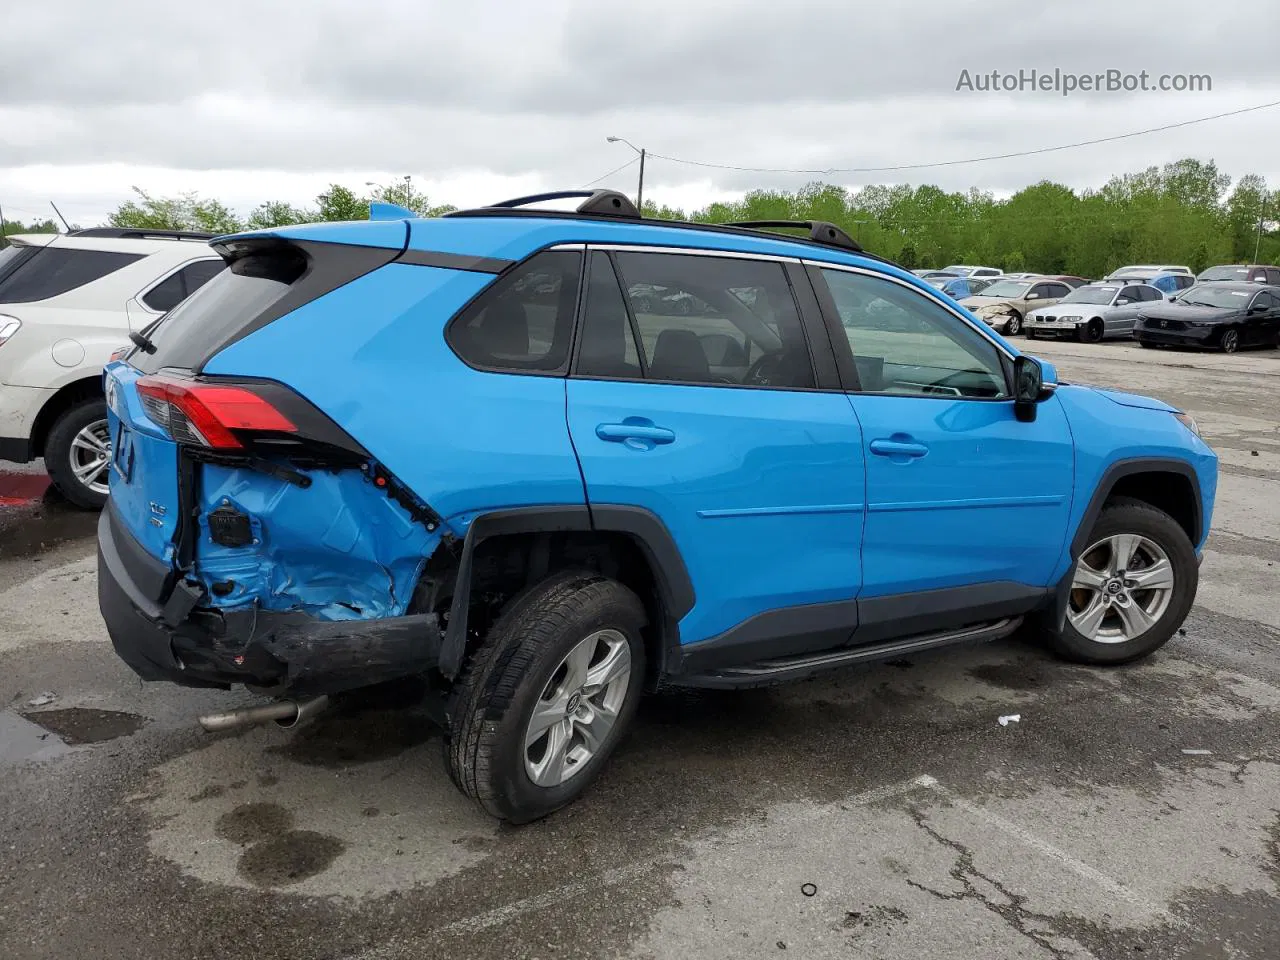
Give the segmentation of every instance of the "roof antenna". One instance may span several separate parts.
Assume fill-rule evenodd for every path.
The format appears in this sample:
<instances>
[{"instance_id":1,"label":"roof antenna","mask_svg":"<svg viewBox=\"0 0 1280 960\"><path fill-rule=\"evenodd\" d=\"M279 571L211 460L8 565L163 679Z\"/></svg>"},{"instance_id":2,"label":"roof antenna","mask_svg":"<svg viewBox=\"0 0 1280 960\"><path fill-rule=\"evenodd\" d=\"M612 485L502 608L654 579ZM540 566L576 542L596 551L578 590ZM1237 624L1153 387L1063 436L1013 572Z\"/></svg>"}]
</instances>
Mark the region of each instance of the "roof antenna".
<instances>
[{"instance_id":1,"label":"roof antenna","mask_svg":"<svg viewBox=\"0 0 1280 960\"><path fill-rule=\"evenodd\" d=\"M50 202L52 207L57 215L62 221L67 232L71 233L71 228L69 224L63 216L52 200Z\"/></svg>"}]
</instances>

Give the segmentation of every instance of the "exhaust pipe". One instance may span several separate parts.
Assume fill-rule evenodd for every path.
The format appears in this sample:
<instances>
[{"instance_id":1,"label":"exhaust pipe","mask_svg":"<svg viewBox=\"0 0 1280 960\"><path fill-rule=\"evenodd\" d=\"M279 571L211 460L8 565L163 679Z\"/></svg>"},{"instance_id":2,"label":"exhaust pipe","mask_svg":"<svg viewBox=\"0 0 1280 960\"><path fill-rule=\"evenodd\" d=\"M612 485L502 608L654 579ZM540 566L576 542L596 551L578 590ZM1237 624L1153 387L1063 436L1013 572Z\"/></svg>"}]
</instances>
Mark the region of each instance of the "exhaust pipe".
<instances>
[{"instance_id":1,"label":"exhaust pipe","mask_svg":"<svg viewBox=\"0 0 1280 960\"><path fill-rule=\"evenodd\" d=\"M284 728L292 728L314 717L329 707L330 703L328 696L322 696L303 701L283 701L221 713L203 715L197 719L201 727L208 732L219 732L263 724L273 721Z\"/></svg>"}]
</instances>

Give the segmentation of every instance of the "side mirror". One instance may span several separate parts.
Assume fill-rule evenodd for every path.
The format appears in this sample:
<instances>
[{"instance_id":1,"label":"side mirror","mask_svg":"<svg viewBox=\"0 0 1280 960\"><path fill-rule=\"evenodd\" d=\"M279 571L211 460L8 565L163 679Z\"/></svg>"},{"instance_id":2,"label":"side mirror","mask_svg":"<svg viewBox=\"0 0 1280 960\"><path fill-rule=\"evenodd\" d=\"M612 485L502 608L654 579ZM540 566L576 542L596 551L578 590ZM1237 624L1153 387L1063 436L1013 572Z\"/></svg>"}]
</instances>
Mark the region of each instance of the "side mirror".
<instances>
[{"instance_id":1,"label":"side mirror","mask_svg":"<svg viewBox=\"0 0 1280 960\"><path fill-rule=\"evenodd\" d=\"M1133 302L1128 298L1122 297L1115 300L1115 305L1120 306L1127 305Z\"/></svg>"},{"instance_id":2,"label":"side mirror","mask_svg":"<svg viewBox=\"0 0 1280 960\"><path fill-rule=\"evenodd\" d=\"M1248 314L1259 314L1267 312L1268 308L1264 305L1253 305L1248 310Z\"/></svg>"},{"instance_id":3,"label":"side mirror","mask_svg":"<svg viewBox=\"0 0 1280 960\"><path fill-rule=\"evenodd\" d=\"M1043 397L1043 370L1040 362L1032 357L1021 355L1014 359L1014 405L1016 418L1024 423L1036 420L1036 405Z\"/></svg>"},{"instance_id":4,"label":"side mirror","mask_svg":"<svg viewBox=\"0 0 1280 960\"><path fill-rule=\"evenodd\" d=\"M1039 294L1033 292L1027 294L1025 299L1030 300L1039 299Z\"/></svg>"}]
</instances>

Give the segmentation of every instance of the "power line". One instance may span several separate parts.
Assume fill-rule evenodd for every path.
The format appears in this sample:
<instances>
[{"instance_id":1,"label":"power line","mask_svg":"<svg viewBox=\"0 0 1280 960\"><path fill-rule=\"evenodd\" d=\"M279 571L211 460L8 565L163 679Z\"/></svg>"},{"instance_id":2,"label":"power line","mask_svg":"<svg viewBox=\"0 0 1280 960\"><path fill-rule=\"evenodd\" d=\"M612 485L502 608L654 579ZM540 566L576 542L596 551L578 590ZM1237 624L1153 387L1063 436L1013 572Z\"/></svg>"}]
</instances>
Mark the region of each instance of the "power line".
<instances>
[{"instance_id":1,"label":"power line","mask_svg":"<svg viewBox=\"0 0 1280 960\"><path fill-rule=\"evenodd\" d=\"M635 156L620 166L616 166L606 174L603 174L598 177L583 184L584 187L593 187L602 180L607 179L617 173L621 173L633 164L640 163L640 157Z\"/></svg>"},{"instance_id":2,"label":"power line","mask_svg":"<svg viewBox=\"0 0 1280 960\"><path fill-rule=\"evenodd\" d=\"M649 152L649 157L691 166L744 172L767 173L822 174L849 173L876 173L937 168L1038 155L1127 139L1280 106L1280 100L1217 114L1116 135L1029 150L955 160L873 167L787 168L745 166L695 160Z\"/></svg>"}]
</instances>

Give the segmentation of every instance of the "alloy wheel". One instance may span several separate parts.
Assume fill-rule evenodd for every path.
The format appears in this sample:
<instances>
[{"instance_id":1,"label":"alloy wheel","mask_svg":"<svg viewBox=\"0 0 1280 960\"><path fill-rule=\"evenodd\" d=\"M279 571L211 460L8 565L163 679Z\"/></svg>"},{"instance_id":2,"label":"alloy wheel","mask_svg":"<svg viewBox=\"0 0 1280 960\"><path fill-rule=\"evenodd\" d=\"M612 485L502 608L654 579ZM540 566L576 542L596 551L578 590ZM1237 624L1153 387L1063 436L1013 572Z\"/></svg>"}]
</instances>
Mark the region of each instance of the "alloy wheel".
<instances>
[{"instance_id":1,"label":"alloy wheel","mask_svg":"<svg viewBox=\"0 0 1280 960\"><path fill-rule=\"evenodd\" d=\"M104 419L87 424L73 438L70 449L70 463L73 474L86 488L96 494L105 495L109 492L108 473L111 452L109 425Z\"/></svg>"},{"instance_id":2,"label":"alloy wheel","mask_svg":"<svg viewBox=\"0 0 1280 960\"><path fill-rule=\"evenodd\" d=\"M1073 575L1067 613L1069 622L1084 638L1101 643L1122 643L1137 639L1153 627L1165 613L1173 598L1175 583L1174 570L1166 552L1153 540L1138 534L1117 534L1093 543L1079 558Z\"/></svg>"},{"instance_id":3,"label":"alloy wheel","mask_svg":"<svg viewBox=\"0 0 1280 960\"><path fill-rule=\"evenodd\" d=\"M1006 335L1016 335L1021 332L1022 326L1022 319L1019 315L1015 313L1010 318L1006 325Z\"/></svg>"},{"instance_id":4,"label":"alloy wheel","mask_svg":"<svg viewBox=\"0 0 1280 960\"><path fill-rule=\"evenodd\" d=\"M1237 351L1239 344L1239 336L1237 330L1229 329L1223 333L1222 342L1222 348L1225 353L1233 353Z\"/></svg>"},{"instance_id":5,"label":"alloy wheel","mask_svg":"<svg viewBox=\"0 0 1280 960\"><path fill-rule=\"evenodd\" d=\"M591 759L602 750L625 702L631 678L631 651L626 637L618 630L604 629L592 633L573 647L556 668L536 703L527 726L523 745L526 772L534 784L545 788L556 788L587 767Z\"/></svg>"}]
</instances>

